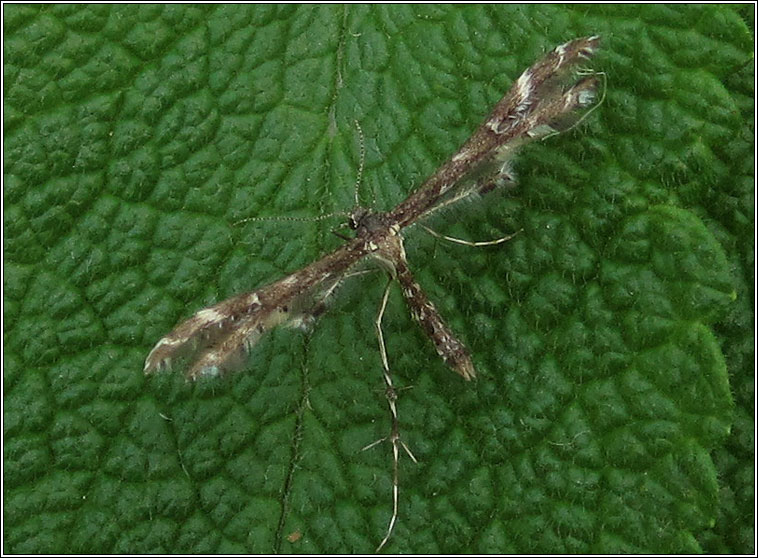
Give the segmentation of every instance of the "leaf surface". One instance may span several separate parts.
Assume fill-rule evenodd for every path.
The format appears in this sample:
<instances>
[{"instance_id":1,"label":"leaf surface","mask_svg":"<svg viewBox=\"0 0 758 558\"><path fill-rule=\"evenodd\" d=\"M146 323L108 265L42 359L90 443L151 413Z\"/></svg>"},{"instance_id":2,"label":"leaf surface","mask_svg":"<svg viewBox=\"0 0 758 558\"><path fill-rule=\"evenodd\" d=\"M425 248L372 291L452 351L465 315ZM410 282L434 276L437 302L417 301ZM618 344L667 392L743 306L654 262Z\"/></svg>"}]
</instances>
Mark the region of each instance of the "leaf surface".
<instances>
[{"instance_id":1,"label":"leaf surface","mask_svg":"<svg viewBox=\"0 0 758 558\"><path fill-rule=\"evenodd\" d=\"M398 203L461 144L522 71L549 49L573 37L598 34L605 39L594 67L607 73L606 102L579 128L526 148L516 161L517 188L438 215L429 224L444 234L480 241L525 229L506 245L476 249L442 243L414 228L406 236L409 260L420 282L471 349L480 379L469 385L444 367L394 291L384 320L388 354L401 394L398 404L403 437L420 462L400 461L400 517L387 551L408 553L753 553L753 434L753 27L746 6L433 6L5 5L4 371L4 551L8 553L369 553L383 537L391 510L391 447L361 448L390 432L374 323L385 278L378 273L350 280L313 332L275 331L258 345L246 373L186 385L179 373L144 378L141 365L153 344L180 320L213 302L272 281L340 245L329 221L238 221L259 216L314 216L351 208L359 158L357 119L367 140L361 199L385 210Z\"/></svg>"}]
</instances>

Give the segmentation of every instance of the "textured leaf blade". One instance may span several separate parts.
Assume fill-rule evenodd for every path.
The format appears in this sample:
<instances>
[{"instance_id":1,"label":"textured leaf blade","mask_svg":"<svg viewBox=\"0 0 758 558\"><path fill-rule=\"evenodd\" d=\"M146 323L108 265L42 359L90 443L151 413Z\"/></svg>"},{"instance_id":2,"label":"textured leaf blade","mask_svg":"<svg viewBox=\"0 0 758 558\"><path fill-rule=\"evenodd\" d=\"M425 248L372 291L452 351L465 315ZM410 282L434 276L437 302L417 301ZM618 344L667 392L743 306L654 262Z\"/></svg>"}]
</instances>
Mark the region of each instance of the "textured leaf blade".
<instances>
[{"instance_id":1,"label":"textured leaf blade","mask_svg":"<svg viewBox=\"0 0 758 558\"><path fill-rule=\"evenodd\" d=\"M5 544L5 552L364 552L376 547L390 515L390 448L359 449L388 430L373 323L384 278L367 276L349 284L311 336L282 331L259 345L249 371L228 381L186 386L180 378L143 379L140 366L151 345L181 319L210 303L279 278L338 244L323 223L231 225L252 215L312 215L350 207L358 156L353 120L358 118L368 141L363 199L375 192L380 208L393 207L459 145L523 68L567 38L597 33L606 37L601 65L609 77L607 102L581 129L528 148L517 161L518 188L509 195L440 216L433 226L448 234L483 240L523 227L525 232L504 247L479 251L440 244L415 230L408 238L409 261L423 286L471 347L481 379L465 388L446 370L393 293L386 321L387 347L402 391L399 419L420 464L402 463L400 520L388 550L399 552L752 552L752 389L752 177L752 35L738 6L563 7L559 6L450 7L30 6L14 5L5 10Z\"/></svg>"}]
</instances>

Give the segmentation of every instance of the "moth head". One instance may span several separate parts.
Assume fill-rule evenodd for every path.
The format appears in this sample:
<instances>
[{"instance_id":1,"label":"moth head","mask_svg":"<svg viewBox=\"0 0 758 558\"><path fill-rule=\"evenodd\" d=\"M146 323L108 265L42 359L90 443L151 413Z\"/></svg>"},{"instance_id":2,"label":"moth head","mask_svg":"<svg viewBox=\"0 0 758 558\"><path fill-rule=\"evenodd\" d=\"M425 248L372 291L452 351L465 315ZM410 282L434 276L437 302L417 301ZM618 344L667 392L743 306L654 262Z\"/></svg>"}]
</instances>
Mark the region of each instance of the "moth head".
<instances>
[{"instance_id":1,"label":"moth head","mask_svg":"<svg viewBox=\"0 0 758 558\"><path fill-rule=\"evenodd\" d=\"M350 212L348 219L348 225L351 230L357 230L363 223L366 217L371 213L368 209L358 206Z\"/></svg>"}]
</instances>

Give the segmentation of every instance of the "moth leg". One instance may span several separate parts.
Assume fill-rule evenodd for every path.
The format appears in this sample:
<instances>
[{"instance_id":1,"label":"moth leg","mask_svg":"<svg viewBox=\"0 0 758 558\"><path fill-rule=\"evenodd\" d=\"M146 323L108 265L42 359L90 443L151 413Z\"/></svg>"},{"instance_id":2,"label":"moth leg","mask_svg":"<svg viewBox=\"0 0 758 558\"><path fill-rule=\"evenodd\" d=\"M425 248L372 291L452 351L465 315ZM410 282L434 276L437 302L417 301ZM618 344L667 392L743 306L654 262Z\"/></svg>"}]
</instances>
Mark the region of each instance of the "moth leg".
<instances>
[{"instance_id":1,"label":"moth leg","mask_svg":"<svg viewBox=\"0 0 758 558\"><path fill-rule=\"evenodd\" d=\"M378 338L383 369L383 375L386 389L385 393L390 411L391 419L391 430L389 436L381 438L363 448L362 452L371 448L388 439L392 445L393 457L393 488L392 492L393 508L392 514L384 537L374 552L379 552L388 541L393 531L398 515L399 485L399 450L401 446L414 463L418 462L406 444L400 439L398 414L396 404L397 392L392 381L382 329L382 322L392 283L390 279L385 289L375 324Z\"/></svg>"},{"instance_id":2,"label":"moth leg","mask_svg":"<svg viewBox=\"0 0 758 558\"><path fill-rule=\"evenodd\" d=\"M509 235L496 239L488 241L469 241L441 234L422 224L419 225L430 234L438 238L463 245L474 247L490 246L503 243L513 238L520 233L523 232L523 228Z\"/></svg>"}]
</instances>

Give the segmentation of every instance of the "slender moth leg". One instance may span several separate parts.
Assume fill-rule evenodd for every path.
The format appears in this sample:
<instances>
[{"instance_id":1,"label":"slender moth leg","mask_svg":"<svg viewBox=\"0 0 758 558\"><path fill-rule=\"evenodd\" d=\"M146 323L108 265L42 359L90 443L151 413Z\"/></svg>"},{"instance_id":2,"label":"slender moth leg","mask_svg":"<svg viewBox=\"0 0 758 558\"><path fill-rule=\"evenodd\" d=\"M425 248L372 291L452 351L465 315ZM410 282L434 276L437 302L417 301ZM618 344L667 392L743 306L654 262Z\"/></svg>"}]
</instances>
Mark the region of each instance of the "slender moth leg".
<instances>
[{"instance_id":1,"label":"slender moth leg","mask_svg":"<svg viewBox=\"0 0 758 558\"><path fill-rule=\"evenodd\" d=\"M388 299L391 286L393 282L391 278L384 291L384 292L375 324L378 338L383 369L383 375L386 388L385 392L391 416L391 431L389 436L380 439L363 448L364 451L375 446L388 439L392 443L393 459L393 511L384 537L375 551L379 552L390 538L398 515L399 487L399 447L402 446L413 462L418 462L406 444L400 439L398 415L396 405L397 393L391 378L386 349L382 328L382 322Z\"/></svg>"},{"instance_id":2,"label":"slender moth leg","mask_svg":"<svg viewBox=\"0 0 758 558\"><path fill-rule=\"evenodd\" d=\"M438 238L451 242L473 247L491 246L503 243L513 238L520 233L523 232L523 228L509 235L496 239L488 241L469 241L441 234L422 224L419 225L430 234Z\"/></svg>"}]
</instances>

